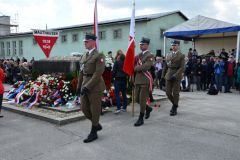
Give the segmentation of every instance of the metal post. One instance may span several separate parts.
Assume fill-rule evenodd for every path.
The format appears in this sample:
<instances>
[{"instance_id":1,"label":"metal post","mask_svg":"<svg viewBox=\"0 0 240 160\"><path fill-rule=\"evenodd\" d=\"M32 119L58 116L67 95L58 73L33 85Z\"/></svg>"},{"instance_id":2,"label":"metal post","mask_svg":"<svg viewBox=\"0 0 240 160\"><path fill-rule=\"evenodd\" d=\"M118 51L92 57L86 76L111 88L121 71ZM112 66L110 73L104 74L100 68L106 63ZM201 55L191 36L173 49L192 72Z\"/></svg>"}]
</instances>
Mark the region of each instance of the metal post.
<instances>
[{"instance_id":1,"label":"metal post","mask_svg":"<svg viewBox=\"0 0 240 160\"><path fill-rule=\"evenodd\" d=\"M240 50L239 46L240 48L240 30L238 33L237 40L237 44L236 57L236 63L238 63L239 59Z\"/></svg>"},{"instance_id":2,"label":"metal post","mask_svg":"<svg viewBox=\"0 0 240 160\"><path fill-rule=\"evenodd\" d=\"M164 57L166 57L166 37L164 35L164 47L163 51L164 53Z\"/></svg>"}]
</instances>

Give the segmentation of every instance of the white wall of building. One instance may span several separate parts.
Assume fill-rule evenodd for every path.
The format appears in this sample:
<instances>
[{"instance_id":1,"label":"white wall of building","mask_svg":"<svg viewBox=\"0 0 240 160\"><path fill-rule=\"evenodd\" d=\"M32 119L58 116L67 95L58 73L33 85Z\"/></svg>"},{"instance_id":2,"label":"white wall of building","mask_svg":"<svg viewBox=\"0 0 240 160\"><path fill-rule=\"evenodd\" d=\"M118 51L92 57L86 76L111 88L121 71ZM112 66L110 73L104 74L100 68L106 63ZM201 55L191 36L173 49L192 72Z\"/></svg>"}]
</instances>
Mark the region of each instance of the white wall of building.
<instances>
[{"instance_id":1,"label":"white wall of building","mask_svg":"<svg viewBox=\"0 0 240 160\"><path fill-rule=\"evenodd\" d=\"M225 51L230 52L228 51L232 51L231 50L236 48L237 41L237 37L226 37L222 38L215 38L197 39L195 42L195 47L199 54L200 55L209 53L209 51L213 49L215 51L216 55L218 55L217 53L221 51L222 48L225 48Z\"/></svg>"}]
</instances>

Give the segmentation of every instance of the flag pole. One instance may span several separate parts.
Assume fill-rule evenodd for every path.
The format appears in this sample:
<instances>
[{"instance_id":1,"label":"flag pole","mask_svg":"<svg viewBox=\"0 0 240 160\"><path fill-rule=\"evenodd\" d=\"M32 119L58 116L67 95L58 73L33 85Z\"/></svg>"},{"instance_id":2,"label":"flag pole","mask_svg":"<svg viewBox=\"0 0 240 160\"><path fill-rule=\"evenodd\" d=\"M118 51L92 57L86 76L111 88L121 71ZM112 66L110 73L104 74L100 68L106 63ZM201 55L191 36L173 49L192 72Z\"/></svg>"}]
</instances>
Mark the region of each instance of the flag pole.
<instances>
[{"instance_id":1,"label":"flag pole","mask_svg":"<svg viewBox=\"0 0 240 160\"><path fill-rule=\"evenodd\" d=\"M125 61L124 59L123 71L130 76L130 82L133 83L134 81L134 64L135 46L135 1L133 1L133 5L132 14L130 22L129 42L128 47L126 54ZM134 116L134 87L132 87L132 116Z\"/></svg>"},{"instance_id":2,"label":"flag pole","mask_svg":"<svg viewBox=\"0 0 240 160\"><path fill-rule=\"evenodd\" d=\"M134 85L132 85L132 117L134 117L134 113L135 111L134 109L135 105L134 107L135 101L135 94ZM134 83L134 76L132 76L131 81L132 79L132 83Z\"/></svg>"},{"instance_id":3,"label":"flag pole","mask_svg":"<svg viewBox=\"0 0 240 160\"><path fill-rule=\"evenodd\" d=\"M98 25L98 17L97 4L97 0L95 0L94 15L94 35L97 37L96 42L96 48L99 52L99 40Z\"/></svg>"}]
</instances>

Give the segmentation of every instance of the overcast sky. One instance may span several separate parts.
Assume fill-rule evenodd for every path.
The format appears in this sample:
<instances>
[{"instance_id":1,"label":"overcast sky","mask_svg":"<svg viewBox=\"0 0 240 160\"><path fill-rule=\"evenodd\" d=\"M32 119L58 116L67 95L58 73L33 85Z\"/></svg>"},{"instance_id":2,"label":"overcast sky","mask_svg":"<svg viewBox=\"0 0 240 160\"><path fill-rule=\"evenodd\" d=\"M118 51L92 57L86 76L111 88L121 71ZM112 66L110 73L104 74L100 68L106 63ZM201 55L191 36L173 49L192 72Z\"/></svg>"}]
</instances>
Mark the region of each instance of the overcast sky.
<instances>
[{"instance_id":1,"label":"overcast sky","mask_svg":"<svg viewBox=\"0 0 240 160\"><path fill-rule=\"evenodd\" d=\"M0 0L0 15L7 15L11 16L12 22L14 24L16 16L20 32L30 31L32 29L45 29L46 23L49 28L53 28L74 25L88 23L92 23L93 21L94 0ZM240 25L240 0L136 0L136 15L142 15L172 11L179 10L189 18L192 18L197 15L201 15L225 21ZM131 16L132 4L132 0L98 0L98 21L109 20L120 18L126 18Z\"/></svg>"}]
</instances>

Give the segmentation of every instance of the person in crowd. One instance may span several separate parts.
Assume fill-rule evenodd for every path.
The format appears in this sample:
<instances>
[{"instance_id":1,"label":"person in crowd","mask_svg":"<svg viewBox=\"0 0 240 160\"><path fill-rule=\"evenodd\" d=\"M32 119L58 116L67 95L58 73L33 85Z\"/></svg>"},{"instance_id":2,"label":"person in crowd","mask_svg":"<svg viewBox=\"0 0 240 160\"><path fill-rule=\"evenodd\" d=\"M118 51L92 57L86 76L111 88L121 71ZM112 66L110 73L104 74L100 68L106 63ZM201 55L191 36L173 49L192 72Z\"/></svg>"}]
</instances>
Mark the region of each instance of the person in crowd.
<instances>
[{"instance_id":1,"label":"person in crowd","mask_svg":"<svg viewBox=\"0 0 240 160\"><path fill-rule=\"evenodd\" d=\"M221 57L219 58L221 58L226 62L227 61L229 57L227 52L226 52L224 48L222 48L222 50L219 56Z\"/></svg>"},{"instance_id":2,"label":"person in crowd","mask_svg":"<svg viewBox=\"0 0 240 160\"><path fill-rule=\"evenodd\" d=\"M112 76L112 72L114 61L113 56L112 58L112 53L113 52L109 51L107 56L105 58L105 68L102 76L103 76L104 81L106 86L107 91L109 91L111 87Z\"/></svg>"},{"instance_id":3,"label":"person in crowd","mask_svg":"<svg viewBox=\"0 0 240 160\"><path fill-rule=\"evenodd\" d=\"M231 93L231 91L230 90L233 84L234 73L235 63L234 59L232 55L230 55L229 59L225 64L225 80L224 89L224 93Z\"/></svg>"},{"instance_id":4,"label":"person in crowd","mask_svg":"<svg viewBox=\"0 0 240 160\"><path fill-rule=\"evenodd\" d=\"M4 91L4 87L3 85L4 79L4 67L1 61L0 64L0 118L4 117L3 116L2 111L1 113L2 105Z\"/></svg>"},{"instance_id":5,"label":"person in crowd","mask_svg":"<svg viewBox=\"0 0 240 160\"><path fill-rule=\"evenodd\" d=\"M122 51L123 50L118 50L116 54L115 63L114 61L113 70L113 78L115 93L117 109L116 110L114 113L117 114L121 112L126 112L127 106L126 86L127 84L127 76L123 70L123 67L125 56ZM123 102L123 107L121 110L121 96L122 94Z\"/></svg>"},{"instance_id":6,"label":"person in crowd","mask_svg":"<svg viewBox=\"0 0 240 160\"><path fill-rule=\"evenodd\" d=\"M115 59L113 58L112 51L108 51L108 57L111 58L111 59L114 64Z\"/></svg>"},{"instance_id":7,"label":"person in crowd","mask_svg":"<svg viewBox=\"0 0 240 160\"><path fill-rule=\"evenodd\" d=\"M16 59L16 62L19 66L20 62L20 58L18 56Z\"/></svg>"},{"instance_id":8,"label":"person in crowd","mask_svg":"<svg viewBox=\"0 0 240 160\"><path fill-rule=\"evenodd\" d=\"M192 53L192 59L197 59L198 57L198 53L196 49L194 49Z\"/></svg>"},{"instance_id":9,"label":"person in crowd","mask_svg":"<svg viewBox=\"0 0 240 160\"><path fill-rule=\"evenodd\" d=\"M202 66L201 73L201 83L200 81L201 90L205 91L207 88L207 80L208 66L206 60L207 59L202 59L202 61L201 68Z\"/></svg>"},{"instance_id":10,"label":"person in crowd","mask_svg":"<svg viewBox=\"0 0 240 160\"><path fill-rule=\"evenodd\" d=\"M22 57L21 61L22 63L27 62L27 59L24 57Z\"/></svg>"},{"instance_id":11,"label":"person in crowd","mask_svg":"<svg viewBox=\"0 0 240 160\"><path fill-rule=\"evenodd\" d=\"M140 104L140 112L139 117L134 126L138 127L144 124L144 121L143 118L145 114L145 119L148 119L152 110L152 108L151 107L146 105L146 103L149 97L149 92L153 91L152 90L151 88L153 82L151 73L149 71L151 67L154 63L154 57L148 50L150 42L150 39L142 37L144 38L141 39L140 46L141 52L136 56L135 57L135 65L134 69L135 75L134 81L135 89L135 98L136 102ZM145 109L146 111L146 116L145 113Z\"/></svg>"},{"instance_id":12,"label":"person in crowd","mask_svg":"<svg viewBox=\"0 0 240 160\"><path fill-rule=\"evenodd\" d=\"M81 100L81 107L82 111L86 117L86 118L90 120L92 124L92 127L90 132L86 139L83 140L84 143L88 143L93 141L97 139L99 137L98 136L97 132L103 129L99 122L101 111L101 100L102 94L105 89L105 85L102 76L105 66L105 56L97 52L99 51L95 48L96 44L96 39L97 37L93 34L87 34L85 35L84 44L86 49L88 50L86 54L84 54L80 62L81 66L80 68L80 72L78 80L77 91L77 95L82 95L80 96Z\"/></svg>"},{"instance_id":13,"label":"person in crowd","mask_svg":"<svg viewBox=\"0 0 240 160\"><path fill-rule=\"evenodd\" d=\"M194 81L196 84L198 92L199 90L200 92L201 87L200 82L201 82L202 68L201 60L202 59L198 58L196 59L196 63L193 64L193 73Z\"/></svg>"},{"instance_id":14,"label":"person in crowd","mask_svg":"<svg viewBox=\"0 0 240 160\"><path fill-rule=\"evenodd\" d=\"M13 83L13 64L12 66L13 62L12 60L7 60L6 63L5 67L6 77L6 82L10 84L11 86Z\"/></svg>"},{"instance_id":15,"label":"person in crowd","mask_svg":"<svg viewBox=\"0 0 240 160\"><path fill-rule=\"evenodd\" d=\"M189 48L188 55L188 59L192 59L193 53L192 48Z\"/></svg>"},{"instance_id":16,"label":"person in crowd","mask_svg":"<svg viewBox=\"0 0 240 160\"><path fill-rule=\"evenodd\" d=\"M224 67L224 62L222 60L221 61L219 57L216 57L214 65L214 71L215 83L217 87L217 90L220 92L222 92L222 78Z\"/></svg>"},{"instance_id":17,"label":"person in crowd","mask_svg":"<svg viewBox=\"0 0 240 160\"><path fill-rule=\"evenodd\" d=\"M216 51L212 50L208 53L209 56L213 56L214 57L215 56L215 52Z\"/></svg>"},{"instance_id":18,"label":"person in crowd","mask_svg":"<svg viewBox=\"0 0 240 160\"><path fill-rule=\"evenodd\" d=\"M185 57L185 65L184 76L186 77L187 81L186 85L187 83L187 85L185 90L183 91L190 91L190 89L193 79L193 75L192 77L193 69L192 71L193 67L192 60L187 57Z\"/></svg>"},{"instance_id":19,"label":"person in crowd","mask_svg":"<svg viewBox=\"0 0 240 160\"><path fill-rule=\"evenodd\" d=\"M14 83L18 81L22 81L23 80L21 74L21 72L19 66L17 62L14 62L13 71L13 81Z\"/></svg>"},{"instance_id":20,"label":"person in crowd","mask_svg":"<svg viewBox=\"0 0 240 160\"><path fill-rule=\"evenodd\" d=\"M32 65L35 61L35 60L33 56L30 62Z\"/></svg>"},{"instance_id":21,"label":"person in crowd","mask_svg":"<svg viewBox=\"0 0 240 160\"><path fill-rule=\"evenodd\" d=\"M236 76L236 78L237 90L239 90L240 92L240 62L238 62L236 68L235 72Z\"/></svg>"},{"instance_id":22,"label":"person in crowd","mask_svg":"<svg viewBox=\"0 0 240 160\"><path fill-rule=\"evenodd\" d=\"M234 49L232 49L230 55L234 57L235 59L236 57L236 50Z\"/></svg>"},{"instance_id":23,"label":"person in crowd","mask_svg":"<svg viewBox=\"0 0 240 160\"><path fill-rule=\"evenodd\" d=\"M208 67L207 74L207 88L211 87L209 86L212 85L213 85L215 81L214 78L214 65L215 61L214 63L214 57L211 56L208 62L207 63Z\"/></svg>"},{"instance_id":24,"label":"person in crowd","mask_svg":"<svg viewBox=\"0 0 240 160\"><path fill-rule=\"evenodd\" d=\"M19 65L21 75L23 80L25 81L29 81L31 78L31 71L30 71L28 62L23 62L23 63Z\"/></svg>"},{"instance_id":25,"label":"person in crowd","mask_svg":"<svg viewBox=\"0 0 240 160\"><path fill-rule=\"evenodd\" d=\"M154 66L155 68L155 75L156 79L155 77L156 84L156 87L162 89L161 78L163 65L163 61L162 57L156 57L156 62Z\"/></svg>"},{"instance_id":26,"label":"person in crowd","mask_svg":"<svg viewBox=\"0 0 240 160\"><path fill-rule=\"evenodd\" d=\"M180 41L175 40L173 41L172 42L172 53L169 53L166 58L166 64L168 65L164 65L162 77L163 81L165 78L166 84L166 94L168 98L171 102L172 104L172 108L170 111L170 116L174 116L177 115L177 108L180 106L178 105L179 101L180 83L181 83L182 77L184 71L185 59L185 55L180 52Z\"/></svg>"}]
</instances>

